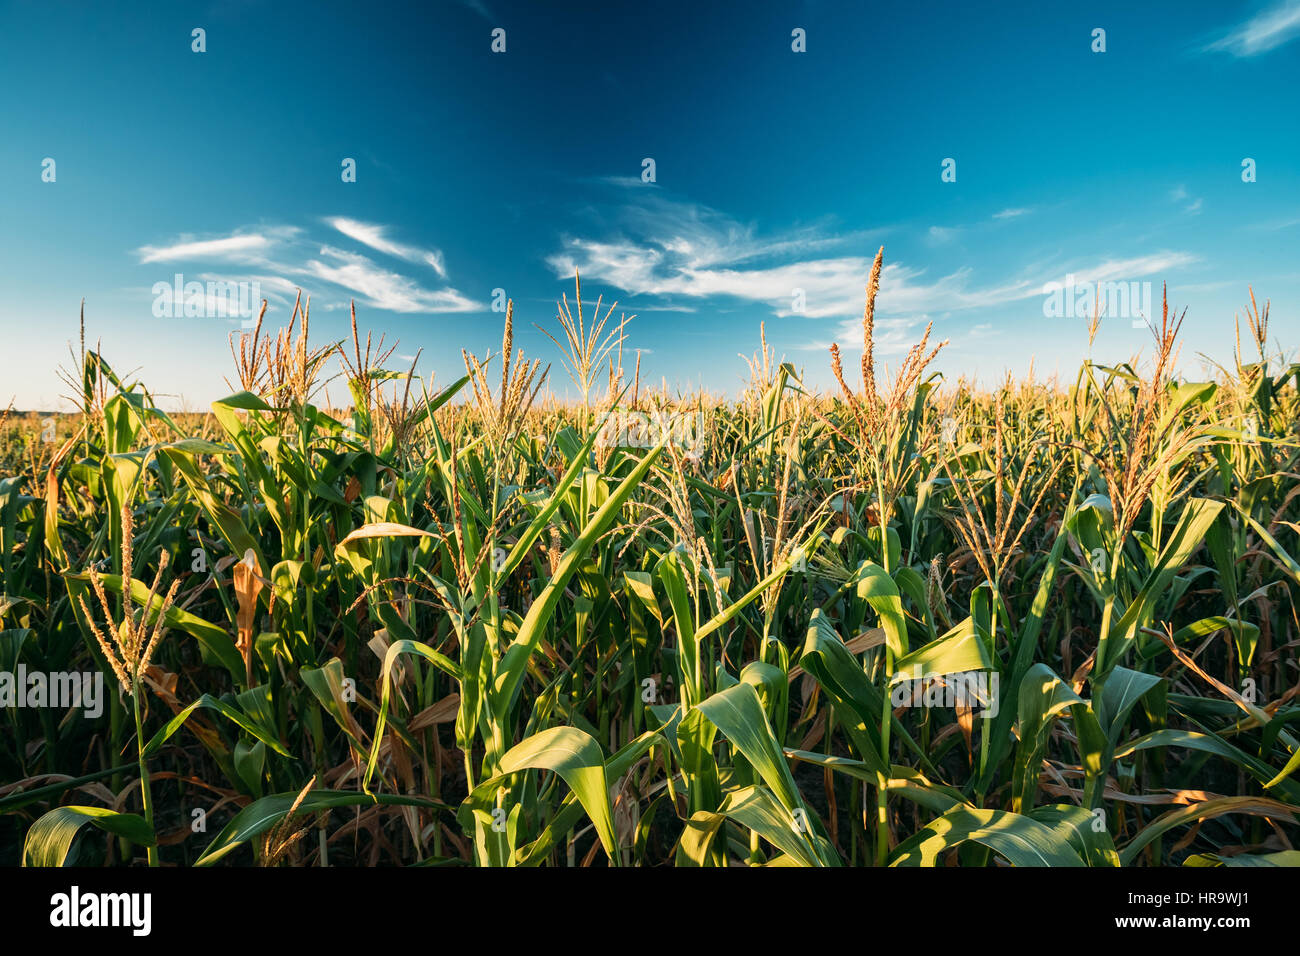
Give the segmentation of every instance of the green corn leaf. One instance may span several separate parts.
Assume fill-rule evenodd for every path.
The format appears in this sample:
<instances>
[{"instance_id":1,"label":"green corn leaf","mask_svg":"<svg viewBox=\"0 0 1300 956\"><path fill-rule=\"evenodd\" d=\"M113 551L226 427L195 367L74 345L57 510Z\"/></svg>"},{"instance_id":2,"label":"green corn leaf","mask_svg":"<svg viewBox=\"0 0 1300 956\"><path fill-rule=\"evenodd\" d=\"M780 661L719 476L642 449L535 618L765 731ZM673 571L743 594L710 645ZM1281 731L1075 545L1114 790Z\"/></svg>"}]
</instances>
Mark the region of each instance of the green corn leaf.
<instances>
[{"instance_id":1,"label":"green corn leaf","mask_svg":"<svg viewBox=\"0 0 1300 956\"><path fill-rule=\"evenodd\" d=\"M979 843L998 853L1015 866L1081 867L1084 863L1065 837L1055 829L1033 818L1010 812L961 806L953 809L921 829L913 836L896 847L890 857L890 866L935 866L940 854L968 841Z\"/></svg>"},{"instance_id":2,"label":"green corn leaf","mask_svg":"<svg viewBox=\"0 0 1300 956\"><path fill-rule=\"evenodd\" d=\"M28 830L23 849L23 866L54 867L64 866L74 841L80 830L87 823L107 832L127 839L134 843L146 846L153 846L155 841L153 830L142 817L91 806L63 806L51 810L40 817Z\"/></svg>"}]
</instances>

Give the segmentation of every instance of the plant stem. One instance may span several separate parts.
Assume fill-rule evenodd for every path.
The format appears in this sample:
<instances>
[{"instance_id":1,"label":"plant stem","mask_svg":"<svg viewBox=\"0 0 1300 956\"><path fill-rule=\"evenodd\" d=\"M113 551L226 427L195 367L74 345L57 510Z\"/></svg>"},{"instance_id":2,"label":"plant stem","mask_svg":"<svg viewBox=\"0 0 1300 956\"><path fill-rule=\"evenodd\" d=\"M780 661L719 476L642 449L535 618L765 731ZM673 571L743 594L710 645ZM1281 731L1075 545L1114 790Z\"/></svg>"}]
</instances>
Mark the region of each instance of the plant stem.
<instances>
[{"instance_id":1,"label":"plant stem","mask_svg":"<svg viewBox=\"0 0 1300 956\"><path fill-rule=\"evenodd\" d=\"M133 687L132 699L136 732L138 763L140 775L142 800L145 820L152 832L154 828L153 802L151 793L150 778L144 754L144 745L139 700L140 689L139 676L136 674L136 681ZM153 842L147 848L148 866L159 867L159 857L155 832Z\"/></svg>"},{"instance_id":2,"label":"plant stem","mask_svg":"<svg viewBox=\"0 0 1300 956\"><path fill-rule=\"evenodd\" d=\"M877 811L876 866L884 866L889 852L887 806L888 782L887 773L878 773L877 788ZM893 652L886 647L885 685L882 699L881 726L880 730L882 763L887 769L890 765L890 734L892 717L889 682L894 670Z\"/></svg>"}]
</instances>

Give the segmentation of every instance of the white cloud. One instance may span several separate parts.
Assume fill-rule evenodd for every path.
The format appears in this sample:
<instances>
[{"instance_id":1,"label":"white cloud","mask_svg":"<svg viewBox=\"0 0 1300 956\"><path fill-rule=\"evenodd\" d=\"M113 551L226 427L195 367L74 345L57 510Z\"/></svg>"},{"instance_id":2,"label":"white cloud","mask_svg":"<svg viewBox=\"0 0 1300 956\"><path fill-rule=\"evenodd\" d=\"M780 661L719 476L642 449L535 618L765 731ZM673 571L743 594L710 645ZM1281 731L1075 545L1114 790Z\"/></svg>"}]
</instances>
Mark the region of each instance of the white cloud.
<instances>
[{"instance_id":1,"label":"white cloud","mask_svg":"<svg viewBox=\"0 0 1300 956\"><path fill-rule=\"evenodd\" d=\"M256 275L238 276L229 274L207 273L200 273L197 277L200 281L227 282L255 282L261 285L264 294L269 290L273 293L278 293L292 298L296 296L298 285L280 276L270 275Z\"/></svg>"},{"instance_id":2,"label":"white cloud","mask_svg":"<svg viewBox=\"0 0 1300 956\"><path fill-rule=\"evenodd\" d=\"M421 262L430 266L436 271L440 278L447 278L443 254L440 250L426 250L398 243L388 238L386 234L386 226L366 223L344 217L335 217L325 220L329 225L344 235L384 254L412 262Z\"/></svg>"},{"instance_id":3,"label":"white cloud","mask_svg":"<svg viewBox=\"0 0 1300 956\"><path fill-rule=\"evenodd\" d=\"M570 237L548 261L558 278L571 277L575 268L585 277L634 295L709 300L711 309L720 307L714 300L727 297L767 306L777 317L837 318L833 326L798 348L822 349L836 339L847 352L860 340L865 287L876 245L856 236L835 237L813 228L766 237L707 207L655 198L649 205L616 213L612 218L622 231L604 237ZM880 355L901 354L915 342L919 327L934 318L937 327L959 315L1038 298L1050 282L1062 283L1071 275L1076 283L1137 280L1164 274L1198 261L1187 252L1165 250L1140 256L1039 263L1000 281L978 283L973 268L963 267L940 277L899 262L886 262L876 303L875 348ZM965 333L969 339L995 334L994 324L983 320ZM804 309L796 312L797 290L803 290ZM946 236L942 227L934 227L926 236Z\"/></svg>"},{"instance_id":4,"label":"white cloud","mask_svg":"<svg viewBox=\"0 0 1300 956\"><path fill-rule=\"evenodd\" d=\"M684 246L670 237L657 248L628 240L606 242L571 239L564 250L548 259L558 277L569 277L575 271L635 295L675 296L697 298L722 295L771 304L778 315L791 315L796 289L804 292L807 316L814 317L843 313L845 293L855 288L860 296L863 277L869 272L871 259L863 257L819 259L762 268L709 267L710 256L695 256Z\"/></svg>"},{"instance_id":5,"label":"white cloud","mask_svg":"<svg viewBox=\"0 0 1300 956\"><path fill-rule=\"evenodd\" d=\"M1176 203L1182 203L1191 198L1185 186L1181 184L1169 191L1169 196L1170 200ZM1202 198L1198 197L1183 205L1184 212L1194 215L1200 213L1203 202Z\"/></svg>"},{"instance_id":6,"label":"white cloud","mask_svg":"<svg viewBox=\"0 0 1300 956\"><path fill-rule=\"evenodd\" d=\"M202 259L222 259L238 261L254 261L271 246L271 241L267 236L259 234L244 234L209 240L183 240L168 246L144 246L137 250L141 263Z\"/></svg>"},{"instance_id":7,"label":"white cloud","mask_svg":"<svg viewBox=\"0 0 1300 956\"><path fill-rule=\"evenodd\" d=\"M1300 225L1300 218L1291 218L1293 219L1278 220L1266 223L1253 224L1247 228L1273 231L1285 229Z\"/></svg>"},{"instance_id":8,"label":"white cloud","mask_svg":"<svg viewBox=\"0 0 1300 956\"><path fill-rule=\"evenodd\" d=\"M873 353L879 357L904 354L915 344L918 337L917 329L922 328L933 319L929 314L922 313L884 319L877 313L873 326ZM862 319L860 315L837 322L834 334L831 338L812 341L797 347L802 350L825 351L833 342L838 343L843 353L859 353L862 349ZM936 343L943 338L932 335Z\"/></svg>"},{"instance_id":9,"label":"white cloud","mask_svg":"<svg viewBox=\"0 0 1300 956\"><path fill-rule=\"evenodd\" d=\"M1001 220L1016 218L1028 214L1033 210L1025 206L1020 208L1010 208L1004 209L993 215L992 219Z\"/></svg>"},{"instance_id":10,"label":"white cloud","mask_svg":"<svg viewBox=\"0 0 1300 956\"><path fill-rule=\"evenodd\" d=\"M646 312L694 313L698 311L697 307L691 306L666 304L662 305L650 304L641 306L642 310Z\"/></svg>"},{"instance_id":11,"label":"white cloud","mask_svg":"<svg viewBox=\"0 0 1300 956\"><path fill-rule=\"evenodd\" d=\"M1079 284L1092 284L1109 281L1130 281L1149 276L1163 274L1198 262L1198 257L1188 253L1163 251L1143 256L1120 259L1109 259L1090 267L1077 267L1067 270Z\"/></svg>"},{"instance_id":12,"label":"white cloud","mask_svg":"<svg viewBox=\"0 0 1300 956\"><path fill-rule=\"evenodd\" d=\"M648 188L654 185L643 181L639 176L623 175L609 175L590 178L581 181L591 182L624 188Z\"/></svg>"},{"instance_id":13,"label":"white cloud","mask_svg":"<svg viewBox=\"0 0 1300 956\"><path fill-rule=\"evenodd\" d=\"M487 307L468 298L454 288L428 289L412 278L382 267L366 256L325 245L309 244L297 227L279 225L217 239L197 240L184 236L168 246L146 246L137 250L142 264L160 262L226 263L228 273L231 265L247 266L258 274L220 276L219 281L260 282L264 296L273 301L295 296L299 287L306 293L324 283L354 294L371 307L402 313L443 313L481 311ZM343 234L371 248L405 260L429 264L443 279L447 276L440 252L402 245L387 238L385 227L339 217L326 221ZM347 306L327 300L318 306L327 310Z\"/></svg>"},{"instance_id":14,"label":"white cloud","mask_svg":"<svg viewBox=\"0 0 1300 956\"><path fill-rule=\"evenodd\" d=\"M585 277L604 282L630 294L690 298L726 296L769 305L777 316L801 315L811 318L860 314L876 244L863 234L828 235L818 227L806 227L767 237L713 209L689 203L650 196L646 202L623 210L617 218L625 233L609 239L571 238L548 261L558 278L569 277L576 269ZM975 308L1037 295L1042 285L1025 280L983 289L970 289L970 269L963 269L928 283L921 281L922 272L894 263L885 264L876 312L883 315ZM794 310L799 289L803 292L804 311ZM851 250L853 254L829 255L825 253ZM941 226L936 236L948 237Z\"/></svg>"},{"instance_id":15,"label":"white cloud","mask_svg":"<svg viewBox=\"0 0 1300 956\"><path fill-rule=\"evenodd\" d=\"M1249 57L1264 53L1283 45L1300 36L1300 0L1285 0L1280 3L1259 13L1204 49L1208 51L1225 51L1237 57Z\"/></svg>"},{"instance_id":16,"label":"white cloud","mask_svg":"<svg viewBox=\"0 0 1300 956\"><path fill-rule=\"evenodd\" d=\"M453 289L426 290L412 279L379 267L368 257L325 246L320 251L321 256L332 261L328 264L317 259L309 260L301 271L305 274L342 287L357 294L370 306L399 313L438 313L478 311L484 308Z\"/></svg>"},{"instance_id":17,"label":"white cloud","mask_svg":"<svg viewBox=\"0 0 1300 956\"><path fill-rule=\"evenodd\" d=\"M269 312L278 307L291 308L297 296L299 285L281 276L267 274L259 275L237 275L205 272L198 274L195 278L204 283L255 283L258 296L258 308L262 299L267 300Z\"/></svg>"}]
</instances>

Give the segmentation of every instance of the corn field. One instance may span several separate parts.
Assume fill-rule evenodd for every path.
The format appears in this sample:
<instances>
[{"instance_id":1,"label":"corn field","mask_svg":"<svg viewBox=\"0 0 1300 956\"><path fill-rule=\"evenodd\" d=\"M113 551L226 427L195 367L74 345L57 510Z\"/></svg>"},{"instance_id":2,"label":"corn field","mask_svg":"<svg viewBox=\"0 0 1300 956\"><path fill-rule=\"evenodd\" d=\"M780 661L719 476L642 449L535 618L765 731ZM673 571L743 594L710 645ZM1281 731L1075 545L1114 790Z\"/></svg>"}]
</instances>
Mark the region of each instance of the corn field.
<instances>
[{"instance_id":1,"label":"corn field","mask_svg":"<svg viewBox=\"0 0 1300 956\"><path fill-rule=\"evenodd\" d=\"M1269 342L1267 307L1248 306L1231 364L1193 380L1178 371L1180 314L1166 304L1139 356L1088 359L1072 381L1009 380L993 390L931 371L943 344L926 333L892 370L872 354L879 256L867 288L860 372L830 350L836 390L817 392L760 337L746 389L732 400L653 389L630 366L635 327L576 288L546 332L558 353L528 357L514 347L513 305L499 351L464 355L465 377L438 387L393 364L393 348L356 327L342 341L311 341L309 302L300 299L286 328L234 334L229 396L204 413L165 413L144 383L118 375L129 350L81 343L64 374L78 412L47 420L12 412L0 428L0 671L12 679L0 688L0 861L33 866L1067 866L1071 867L1293 865L1300 863L1300 655L1299 369ZM66 674L102 679L103 709L41 703Z\"/></svg>"}]
</instances>

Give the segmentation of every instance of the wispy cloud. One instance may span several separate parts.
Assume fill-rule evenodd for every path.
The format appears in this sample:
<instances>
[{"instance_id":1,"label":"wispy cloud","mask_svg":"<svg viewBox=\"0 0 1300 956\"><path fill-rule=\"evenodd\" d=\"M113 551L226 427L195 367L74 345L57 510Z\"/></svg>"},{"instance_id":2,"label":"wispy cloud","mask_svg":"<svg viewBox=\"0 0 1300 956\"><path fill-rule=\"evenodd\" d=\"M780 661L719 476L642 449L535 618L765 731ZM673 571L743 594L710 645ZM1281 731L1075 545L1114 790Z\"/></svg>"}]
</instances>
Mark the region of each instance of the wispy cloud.
<instances>
[{"instance_id":1,"label":"wispy cloud","mask_svg":"<svg viewBox=\"0 0 1300 956\"><path fill-rule=\"evenodd\" d=\"M329 225L344 235L375 250L390 256L412 262L421 262L432 267L442 279L447 277L443 254L440 250L427 250L412 246L401 244L388 238L386 226L366 223L343 217L335 217L326 220Z\"/></svg>"},{"instance_id":2,"label":"wispy cloud","mask_svg":"<svg viewBox=\"0 0 1300 956\"><path fill-rule=\"evenodd\" d=\"M810 226L762 236L757 230L709 207L653 195L615 212L621 233L608 238L570 237L547 260L557 278L569 278L575 271L635 295L685 299L724 296L769 304L778 315L794 315L801 297L810 318L841 313L847 302L860 297L871 259L865 255L825 255L849 247L873 249L863 233L828 235L823 227Z\"/></svg>"},{"instance_id":3,"label":"wispy cloud","mask_svg":"<svg viewBox=\"0 0 1300 956\"><path fill-rule=\"evenodd\" d=\"M219 276L222 281L259 282L272 301L289 299L301 286L306 292L323 284L351 294L368 306L398 313L422 314L482 311L486 308L450 286L431 290L413 278L376 264L369 256L309 241L298 227L286 226L243 232L221 238L197 239L185 236L167 245L141 247L136 251L141 263L188 263L199 267L223 264L225 274L242 265L255 274ZM430 265L443 280L447 273L440 252L400 244L388 238L386 227L338 217L326 220L338 232L370 248L402 260ZM322 304L325 309L341 307L328 301Z\"/></svg>"},{"instance_id":4,"label":"wispy cloud","mask_svg":"<svg viewBox=\"0 0 1300 956\"><path fill-rule=\"evenodd\" d=\"M243 234L218 239L192 240L184 237L169 246L144 246L137 250L141 263L166 262L186 260L200 260L254 261L271 247L271 239L261 234Z\"/></svg>"},{"instance_id":5,"label":"wispy cloud","mask_svg":"<svg viewBox=\"0 0 1300 956\"><path fill-rule=\"evenodd\" d=\"M925 312L894 317L876 317L873 329L873 352L880 357L904 354L916 343L916 330L932 321L932 316ZM802 351L825 351L834 341L844 353L861 352L862 330L861 315L851 318L843 319L836 324L833 335L829 337L819 337L796 346Z\"/></svg>"},{"instance_id":6,"label":"wispy cloud","mask_svg":"<svg viewBox=\"0 0 1300 956\"><path fill-rule=\"evenodd\" d=\"M473 312L483 308L454 289L424 290L415 280L380 267L364 256L323 245L319 254L329 262L318 259L309 260L303 270L307 274L359 294L371 306L395 312Z\"/></svg>"},{"instance_id":7,"label":"wispy cloud","mask_svg":"<svg viewBox=\"0 0 1300 956\"><path fill-rule=\"evenodd\" d=\"M1291 218L1251 224L1246 227L1253 230L1277 231L1290 228L1300 225L1300 218Z\"/></svg>"},{"instance_id":8,"label":"wispy cloud","mask_svg":"<svg viewBox=\"0 0 1300 956\"><path fill-rule=\"evenodd\" d=\"M1093 284L1111 281L1130 281L1167 273L1193 264L1199 261L1198 257L1190 253L1171 251L1162 251L1143 256L1124 258L1108 258L1094 265L1074 265L1066 269L1066 275L1073 275L1077 284Z\"/></svg>"},{"instance_id":9,"label":"wispy cloud","mask_svg":"<svg viewBox=\"0 0 1300 956\"><path fill-rule=\"evenodd\" d=\"M399 313L436 313L477 311L483 308L454 289L427 290L411 279L378 266L367 257L324 245L319 254L330 262L314 259L307 262L303 270L306 274L342 287L358 294L371 306Z\"/></svg>"},{"instance_id":10,"label":"wispy cloud","mask_svg":"<svg viewBox=\"0 0 1300 956\"><path fill-rule=\"evenodd\" d=\"M914 281L919 274L900 269L892 275L888 267L884 270L877 305L874 345L875 352L882 356L902 354L915 344L918 329L935 320L937 336L940 320L962 313L978 314L977 310L1004 305L1041 296L1047 286L1063 284L1070 276L1077 285L1096 284L1112 281L1133 281L1174 271L1197 262L1197 256L1182 252L1163 251L1149 255L1124 258L1108 257L1098 261L1077 260L1060 268L1060 274L1048 280L1048 271L1040 266L1033 271L1034 278L1017 278L983 288L969 288L972 271L964 268L929 285ZM856 315L837 322L836 339L845 352L860 351L861 317ZM963 335L967 341L995 336L995 323L985 321L970 326ZM826 349L832 340L819 338L802 347L809 349ZM885 317L881 318L882 306L887 305Z\"/></svg>"},{"instance_id":11,"label":"wispy cloud","mask_svg":"<svg viewBox=\"0 0 1300 956\"><path fill-rule=\"evenodd\" d=\"M708 300L711 309L720 307L716 299L728 298L766 306L775 316L836 319L795 349L823 349L836 339L848 351L859 341L864 289L876 244L859 235L837 237L826 225L764 236L715 210L661 196L644 205L612 212L605 220L618 224L613 234L568 238L548 260L558 279L571 276L575 268L584 276L633 295ZM881 356L903 353L915 342L918 328L933 320L937 328L963 314L977 321L958 337L971 341L996 334L996 322L978 312L1041 297L1049 283L1129 281L1161 276L1197 262L1197 257L1187 252L1164 250L1138 256L1108 256L1039 262L1010 277L981 281L969 265L945 275L930 276L925 269L898 262L886 262L876 303L875 348ZM922 234L931 241L951 237L947 227L932 227Z\"/></svg>"},{"instance_id":12,"label":"wispy cloud","mask_svg":"<svg viewBox=\"0 0 1300 956\"><path fill-rule=\"evenodd\" d=\"M1027 207L1021 207L1019 208L1010 208L1004 209L994 214L992 218L995 220L1003 220L1020 217L1029 213L1033 210Z\"/></svg>"},{"instance_id":13,"label":"wispy cloud","mask_svg":"<svg viewBox=\"0 0 1300 956\"><path fill-rule=\"evenodd\" d=\"M1181 184L1169 191L1169 197L1172 202L1183 204L1184 212L1195 215L1201 211L1203 203L1202 198L1198 197L1189 202L1186 201L1190 198L1185 185Z\"/></svg>"},{"instance_id":14,"label":"wispy cloud","mask_svg":"<svg viewBox=\"0 0 1300 956\"><path fill-rule=\"evenodd\" d=\"M828 226L804 228L765 236L718 211L696 204L657 196L613 214L622 231L610 237L569 237L548 261L558 278L569 277L577 269L583 275L634 295L694 299L726 297L767 305L776 316L818 318L860 315L865 287L878 237L859 234L833 235ZM982 286L976 284L969 267L932 279L922 270L887 261L877 304L877 316L900 318L899 331L915 325L919 316L994 306L1040 295L1044 276L1027 276ZM952 237L943 226L930 230L935 239ZM1108 264L1122 274L1124 264Z\"/></svg>"},{"instance_id":15,"label":"wispy cloud","mask_svg":"<svg viewBox=\"0 0 1300 956\"><path fill-rule=\"evenodd\" d=\"M846 303L845 294L850 290L859 290L872 261L864 256L814 259L763 267L741 268L734 265L708 261L708 257L692 255L685 245L671 236L653 245L627 239L604 241L570 238L563 250L547 259L558 277L569 277L575 271L632 294L694 298L725 296L770 304L777 315L795 315L795 303L801 292L806 314L811 318L842 313Z\"/></svg>"},{"instance_id":16,"label":"wispy cloud","mask_svg":"<svg viewBox=\"0 0 1300 956\"><path fill-rule=\"evenodd\" d=\"M581 178L576 181L606 185L629 189L654 189L653 184L647 183L637 176L623 175L605 175L607 176L587 177Z\"/></svg>"},{"instance_id":17,"label":"wispy cloud","mask_svg":"<svg viewBox=\"0 0 1300 956\"><path fill-rule=\"evenodd\" d=\"M195 277L200 281L206 283L238 283L243 282L256 283L262 298L277 305L287 307L291 305L298 293L298 285L282 276L266 274L238 275L224 273L202 272Z\"/></svg>"},{"instance_id":18,"label":"wispy cloud","mask_svg":"<svg viewBox=\"0 0 1300 956\"><path fill-rule=\"evenodd\" d=\"M486 19L492 20L493 17L483 0L461 0L462 4Z\"/></svg>"},{"instance_id":19,"label":"wispy cloud","mask_svg":"<svg viewBox=\"0 0 1300 956\"><path fill-rule=\"evenodd\" d=\"M1207 51L1222 51L1238 57L1250 57L1265 53L1289 42L1300 35L1300 0L1286 0L1262 11L1204 48Z\"/></svg>"}]
</instances>

